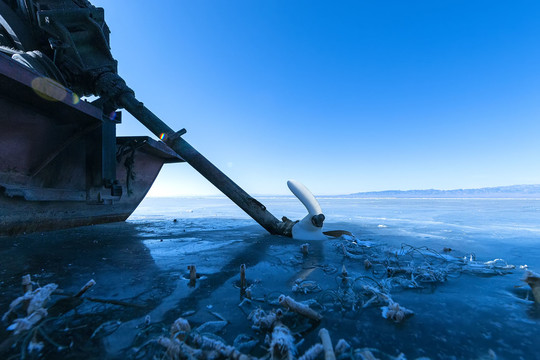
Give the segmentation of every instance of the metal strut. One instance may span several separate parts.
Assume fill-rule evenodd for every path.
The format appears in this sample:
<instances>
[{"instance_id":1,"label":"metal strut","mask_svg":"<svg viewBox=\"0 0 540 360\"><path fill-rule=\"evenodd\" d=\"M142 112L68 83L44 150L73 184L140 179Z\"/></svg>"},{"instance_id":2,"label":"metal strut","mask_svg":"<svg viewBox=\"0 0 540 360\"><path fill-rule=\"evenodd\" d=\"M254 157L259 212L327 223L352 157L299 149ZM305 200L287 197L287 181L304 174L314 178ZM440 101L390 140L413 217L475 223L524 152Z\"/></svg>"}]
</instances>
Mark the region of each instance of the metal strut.
<instances>
[{"instance_id":1,"label":"metal strut","mask_svg":"<svg viewBox=\"0 0 540 360\"><path fill-rule=\"evenodd\" d=\"M264 205L252 197L201 154L184 139L144 106L144 104L136 99L132 92L125 92L118 99L118 104L123 107L151 131L157 136L163 138L164 142L194 168L270 233L279 235L292 236L291 228L294 223L290 221L280 221L269 212Z\"/></svg>"},{"instance_id":2,"label":"metal strut","mask_svg":"<svg viewBox=\"0 0 540 360\"><path fill-rule=\"evenodd\" d=\"M113 102L118 106L122 107L130 113L154 134L163 140L166 144L209 181L270 233L292 237L292 230L293 222L285 218L281 221L272 215L259 201L252 197L180 136L186 132L184 128L177 133L135 98L134 91L127 86L125 82L116 72L106 72L99 75L95 83L100 96Z\"/></svg>"}]
</instances>

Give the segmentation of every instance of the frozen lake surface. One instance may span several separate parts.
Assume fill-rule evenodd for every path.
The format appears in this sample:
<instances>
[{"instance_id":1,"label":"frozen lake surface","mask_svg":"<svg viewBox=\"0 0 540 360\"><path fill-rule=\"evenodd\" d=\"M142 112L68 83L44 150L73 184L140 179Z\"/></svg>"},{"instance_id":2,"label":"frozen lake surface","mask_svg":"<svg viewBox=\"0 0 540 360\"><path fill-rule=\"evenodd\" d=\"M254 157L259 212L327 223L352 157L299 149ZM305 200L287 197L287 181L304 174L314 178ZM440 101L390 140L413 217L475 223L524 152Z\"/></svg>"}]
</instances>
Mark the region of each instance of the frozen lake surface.
<instances>
[{"instance_id":1,"label":"frozen lake surface","mask_svg":"<svg viewBox=\"0 0 540 360\"><path fill-rule=\"evenodd\" d=\"M255 331L248 316L257 307L268 313L281 307L276 299L282 294L307 303L324 317L320 322L310 321L287 310L281 320L292 332L300 355L319 340L318 331L327 328L334 344L344 338L353 349L370 349L377 358L388 359L404 354L407 359L529 359L540 359L540 306L533 302L530 288L522 281L525 265L532 271L540 272L540 200L450 199L379 199L319 198L326 217L325 230L348 230L356 236L319 241L301 241L270 235L226 198L147 198L126 222L4 238L0 238L0 313L8 311L10 302L22 294L21 277L29 273L40 286L53 282L66 293L75 293L91 278L97 284L79 299L54 294L47 305L49 314L37 329L17 336L6 330L10 320L6 318L0 331L0 357L5 358L38 358L38 352L29 353L27 344L42 342L41 358L165 358L165 349L152 340L168 335L170 325L181 315L189 321L192 329L207 323L201 331L232 345L241 333L255 346L242 346L243 352L259 357L265 356L265 330ZM260 201L278 218L301 219L307 212L294 197L260 197ZM398 323L382 316L385 301L369 289L378 289L415 314ZM240 289L239 268L246 264L246 276L251 300L239 305L246 296ZM187 279L190 265L195 265L200 277L193 286ZM340 356L363 359L361 353L349 350ZM300 252L303 243L309 243L309 255Z\"/></svg>"}]
</instances>

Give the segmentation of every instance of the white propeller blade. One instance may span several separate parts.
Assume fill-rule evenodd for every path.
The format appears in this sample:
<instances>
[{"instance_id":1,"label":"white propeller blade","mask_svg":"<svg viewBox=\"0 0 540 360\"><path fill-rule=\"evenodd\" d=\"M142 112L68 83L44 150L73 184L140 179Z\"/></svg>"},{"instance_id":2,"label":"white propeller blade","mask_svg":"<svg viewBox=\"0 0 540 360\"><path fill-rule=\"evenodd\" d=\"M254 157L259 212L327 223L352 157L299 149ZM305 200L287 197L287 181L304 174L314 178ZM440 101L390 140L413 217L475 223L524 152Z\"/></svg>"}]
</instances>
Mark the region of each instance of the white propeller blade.
<instances>
[{"instance_id":1,"label":"white propeller blade","mask_svg":"<svg viewBox=\"0 0 540 360\"><path fill-rule=\"evenodd\" d=\"M324 219L320 205L311 192L302 184L294 180L289 180L287 184L292 193L298 198L307 209L308 213L304 218L293 226L292 233L294 239L305 240L323 240L328 238L322 233L322 226Z\"/></svg>"}]
</instances>

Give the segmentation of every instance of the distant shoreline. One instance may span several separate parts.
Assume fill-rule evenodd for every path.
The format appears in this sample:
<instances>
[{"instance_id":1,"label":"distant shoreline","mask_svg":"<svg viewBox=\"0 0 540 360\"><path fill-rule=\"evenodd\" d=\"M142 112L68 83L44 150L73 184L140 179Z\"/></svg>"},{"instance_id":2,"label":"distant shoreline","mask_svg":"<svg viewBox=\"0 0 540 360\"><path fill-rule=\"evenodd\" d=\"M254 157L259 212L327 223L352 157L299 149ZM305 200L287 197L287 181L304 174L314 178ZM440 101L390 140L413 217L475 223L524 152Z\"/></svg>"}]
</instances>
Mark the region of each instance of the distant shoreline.
<instances>
[{"instance_id":1,"label":"distant shoreline","mask_svg":"<svg viewBox=\"0 0 540 360\"><path fill-rule=\"evenodd\" d=\"M422 190L392 190L372 192L363 192L346 195L354 198L405 198L409 199L413 198L432 199L458 199L456 198L465 199L536 199L540 198L540 185L515 185L511 186L506 186L471 189L439 190L434 189Z\"/></svg>"},{"instance_id":2,"label":"distant shoreline","mask_svg":"<svg viewBox=\"0 0 540 360\"><path fill-rule=\"evenodd\" d=\"M534 197L476 197L405 197L407 196L399 197L374 197L352 196L317 196L317 198L322 199L328 199L332 198L341 199L351 199L374 200L399 200L403 199L412 200L540 200L540 195Z\"/></svg>"}]
</instances>

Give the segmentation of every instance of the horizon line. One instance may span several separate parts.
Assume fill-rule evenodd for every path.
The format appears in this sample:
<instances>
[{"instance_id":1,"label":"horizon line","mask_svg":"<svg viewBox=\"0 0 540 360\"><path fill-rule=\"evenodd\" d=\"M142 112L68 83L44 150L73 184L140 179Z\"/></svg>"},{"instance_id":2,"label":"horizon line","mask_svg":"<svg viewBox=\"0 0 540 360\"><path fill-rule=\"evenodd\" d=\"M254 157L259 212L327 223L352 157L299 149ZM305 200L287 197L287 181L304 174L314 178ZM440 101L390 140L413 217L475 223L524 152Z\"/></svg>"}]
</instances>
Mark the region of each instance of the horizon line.
<instances>
[{"instance_id":1,"label":"horizon line","mask_svg":"<svg viewBox=\"0 0 540 360\"><path fill-rule=\"evenodd\" d=\"M524 186L535 187L540 187L540 184L515 184L513 185L505 185L484 187L472 188L437 189L436 188L416 189L399 190L395 189L367 191L363 191L341 194L314 194L315 196L326 197L336 197L353 196L361 194L371 194L393 192L403 192L426 191L439 191L443 192L450 191L460 191L481 190L488 189L507 188ZM228 197L221 193L216 193L214 194L193 194L171 195L147 195L146 198L163 198L186 197ZM276 194L266 193L253 193L253 196L260 197L294 197L294 195L289 193ZM386 197L389 198L396 198L394 197Z\"/></svg>"}]
</instances>

